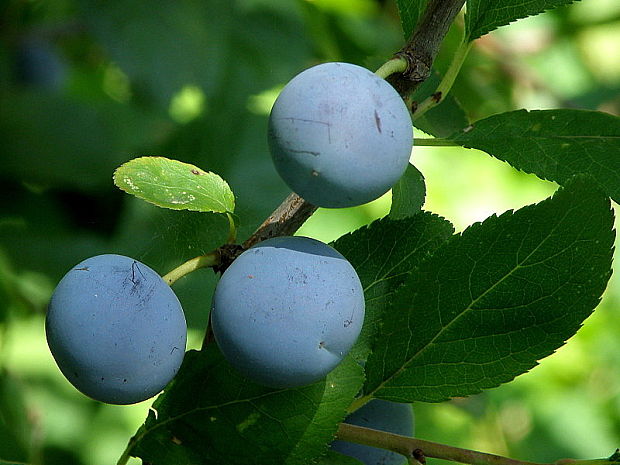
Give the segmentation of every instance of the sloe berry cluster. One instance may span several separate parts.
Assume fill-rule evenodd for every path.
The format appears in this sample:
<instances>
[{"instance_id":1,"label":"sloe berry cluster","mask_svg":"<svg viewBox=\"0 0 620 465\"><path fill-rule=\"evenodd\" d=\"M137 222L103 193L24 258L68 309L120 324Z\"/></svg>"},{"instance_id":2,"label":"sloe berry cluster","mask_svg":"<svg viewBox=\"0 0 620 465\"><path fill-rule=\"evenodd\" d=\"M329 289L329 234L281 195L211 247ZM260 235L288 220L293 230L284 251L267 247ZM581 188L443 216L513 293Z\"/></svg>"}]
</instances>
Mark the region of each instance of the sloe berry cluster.
<instances>
[{"instance_id":1,"label":"sloe berry cluster","mask_svg":"<svg viewBox=\"0 0 620 465\"><path fill-rule=\"evenodd\" d=\"M364 291L358 275L347 259L329 245L311 238L285 236L268 239L244 251L224 271L214 293L211 311L211 328L222 354L240 373L255 382L276 389L303 386L321 380L339 364L355 344L363 327L365 311ZM273 106L269 121L268 140L275 167L286 183L300 196L318 207L348 207L370 202L385 193L398 181L408 164L412 143L412 128L409 114L399 94L385 81L362 67L344 63L323 63L299 74L287 84ZM79 390L94 399L113 404L127 404L142 401L158 393L175 376L183 360L186 341L186 324L181 304L167 283L147 265L126 256L108 254L92 257L76 265L62 279L51 297L46 322L46 334L51 351L64 376ZM347 418L346 422L411 435L414 421L410 405L373 400ZM368 464L400 463L402 455L335 440L331 449L357 458Z\"/></svg>"}]
</instances>

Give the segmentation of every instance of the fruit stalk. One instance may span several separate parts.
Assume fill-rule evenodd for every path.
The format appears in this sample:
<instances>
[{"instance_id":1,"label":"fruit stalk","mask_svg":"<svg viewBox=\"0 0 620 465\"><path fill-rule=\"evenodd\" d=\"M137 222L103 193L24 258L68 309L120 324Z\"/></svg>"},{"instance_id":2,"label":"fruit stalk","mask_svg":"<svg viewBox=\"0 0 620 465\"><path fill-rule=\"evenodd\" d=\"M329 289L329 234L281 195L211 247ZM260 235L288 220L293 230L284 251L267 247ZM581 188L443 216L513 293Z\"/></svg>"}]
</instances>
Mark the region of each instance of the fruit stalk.
<instances>
[{"instance_id":1,"label":"fruit stalk","mask_svg":"<svg viewBox=\"0 0 620 465\"><path fill-rule=\"evenodd\" d=\"M401 73L406 71L408 64L406 60L402 58L397 57L387 61L378 69L375 72L376 75L384 79L395 73Z\"/></svg>"},{"instance_id":2,"label":"fruit stalk","mask_svg":"<svg viewBox=\"0 0 620 465\"><path fill-rule=\"evenodd\" d=\"M195 257L185 262L162 277L162 278L168 285L172 285L180 278L200 268L214 267L220 264L220 252L217 250L207 254Z\"/></svg>"}]
</instances>

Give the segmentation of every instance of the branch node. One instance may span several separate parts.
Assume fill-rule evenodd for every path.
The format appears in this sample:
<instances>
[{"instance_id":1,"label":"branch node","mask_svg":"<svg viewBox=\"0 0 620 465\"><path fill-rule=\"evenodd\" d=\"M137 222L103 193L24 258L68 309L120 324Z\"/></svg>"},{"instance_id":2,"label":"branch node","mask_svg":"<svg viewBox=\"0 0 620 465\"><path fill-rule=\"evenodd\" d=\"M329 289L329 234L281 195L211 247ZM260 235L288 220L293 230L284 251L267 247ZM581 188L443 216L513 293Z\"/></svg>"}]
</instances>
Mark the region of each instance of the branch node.
<instances>
[{"instance_id":1,"label":"branch node","mask_svg":"<svg viewBox=\"0 0 620 465\"><path fill-rule=\"evenodd\" d=\"M273 237L280 236L293 235L310 216L316 211L317 207L309 203L296 194L291 193L283 202L258 228L243 244L243 248L246 249L262 241Z\"/></svg>"},{"instance_id":2,"label":"branch node","mask_svg":"<svg viewBox=\"0 0 620 465\"><path fill-rule=\"evenodd\" d=\"M426 465L426 457L422 449L418 448L414 450L413 449L412 455L417 461L423 465Z\"/></svg>"},{"instance_id":3,"label":"branch node","mask_svg":"<svg viewBox=\"0 0 620 465\"><path fill-rule=\"evenodd\" d=\"M217 250L220 256L220 260L218 264L213 266L214 272L219 273L223 273L232 263L245 249L243 246L236 244L225 244L220 247Z\"/></svg>"}]
</instances>

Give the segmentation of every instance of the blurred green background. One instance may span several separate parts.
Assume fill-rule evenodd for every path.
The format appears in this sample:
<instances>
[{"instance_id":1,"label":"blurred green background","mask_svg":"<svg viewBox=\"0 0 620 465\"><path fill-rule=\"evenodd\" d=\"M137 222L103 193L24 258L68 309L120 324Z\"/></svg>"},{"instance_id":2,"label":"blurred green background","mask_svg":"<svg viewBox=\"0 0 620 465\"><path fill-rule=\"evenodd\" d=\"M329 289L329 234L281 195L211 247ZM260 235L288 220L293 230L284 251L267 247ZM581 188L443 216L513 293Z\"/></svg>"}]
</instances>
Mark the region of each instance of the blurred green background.
<instances>
[{"instance_id":1,"label":"blurred green background","mask_svg":"<svg viewBox=\"0 0 620 465\"><path fill-rule=\"evenodd\" d=\"M44 331L45 308L55 284L72 265L99 252L132 255L163 274L184 261L219 245L226 238L226 221L218 216L162 210L123 194L112 185L112 171L123 162L140 155L162 155L192 163L222 175L236 192L241 238L246 237L289 193L272 166L265 141L268 111L280 88L296 73L318 62L341 60L376 68L403 44L395 1L368 0L184 0L107 2L100 0L11 0L0 5L0 364L0 459L40 464L113 464L145 417L151 401L126 407L104 405L83 397L61 376L46 346ZM620 287L617 270L599 308L569 343L531 372L504 386L479 395L442 404L416 405L418 437L534 461L609 456L620 442ZM453 91L472 120L515 108L587 108L620 114L620 3L616 0L586 0L515 24L477 40ZM538 201L553 193L556 185L516 171L483 153L455 148L414 148L412 161L427 179L427 209L449 218L459 230L492 214ZM383 215L389 210L390 194L370 204L347 210L319 210L299 233L330 241ZM200 270L174 285L188 315L190 347L199 347L206 323L214 277L210 270ZM462 17L450 33L436 64L444 70L459 37Z\"/></svg>"}]
</instances>

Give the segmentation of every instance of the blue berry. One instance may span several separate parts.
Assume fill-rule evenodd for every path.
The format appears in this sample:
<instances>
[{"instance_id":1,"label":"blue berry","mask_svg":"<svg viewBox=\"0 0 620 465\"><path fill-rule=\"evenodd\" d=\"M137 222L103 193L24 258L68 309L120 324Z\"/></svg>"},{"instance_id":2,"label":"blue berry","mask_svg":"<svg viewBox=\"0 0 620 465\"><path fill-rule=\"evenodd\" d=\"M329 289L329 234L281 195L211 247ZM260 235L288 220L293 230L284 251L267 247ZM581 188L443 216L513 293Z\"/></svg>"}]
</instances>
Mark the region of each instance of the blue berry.
<instances>
[{"instance_id":1,"label":"blue berry","mask_svg":"<svg viewBox=\"0 0 620 465\"><path fill-rule=\"evenodd\" d=\"M96 400L114 404L131 404L147 399L161 391L177 372L184 357L186 338L186 324L182 308L175 294L157 273L147 266L129 257L109 254L88 258L72 268L62 279L52 295L46 319L46 331L49 347L62 373L78 390Z\"/></svg>"}]
</instances>

